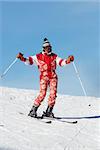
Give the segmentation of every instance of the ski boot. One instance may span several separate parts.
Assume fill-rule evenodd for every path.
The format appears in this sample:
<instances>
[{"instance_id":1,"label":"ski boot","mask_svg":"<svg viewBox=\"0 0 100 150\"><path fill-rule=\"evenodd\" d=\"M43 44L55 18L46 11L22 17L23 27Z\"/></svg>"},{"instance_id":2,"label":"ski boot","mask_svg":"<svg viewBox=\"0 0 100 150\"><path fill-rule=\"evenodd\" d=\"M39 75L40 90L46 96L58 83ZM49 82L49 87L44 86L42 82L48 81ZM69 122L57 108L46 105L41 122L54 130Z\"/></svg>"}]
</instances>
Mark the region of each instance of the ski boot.
<instances>
[{"instance_id":1,"label":"ski boot","mask_svg":"<svg viewBox=\"0 0 100 150\"><path fill-rule=\"evenodd\" d=\"M48 106L45 113L43 110L43 114L42 117L47 117L54 118L54 114L52 113L53 107Z\"/></svg>"},{"instance_id":2,"label":"ski boot","mask_svg":"<svg viewBox=\"0 0 100 150\"><path fill-rule=\"evenodd\" d=\"M39 106L33 106L28 115L28 116L36 118L37 116L37 110Z\"/></svg>"}]
</instances>

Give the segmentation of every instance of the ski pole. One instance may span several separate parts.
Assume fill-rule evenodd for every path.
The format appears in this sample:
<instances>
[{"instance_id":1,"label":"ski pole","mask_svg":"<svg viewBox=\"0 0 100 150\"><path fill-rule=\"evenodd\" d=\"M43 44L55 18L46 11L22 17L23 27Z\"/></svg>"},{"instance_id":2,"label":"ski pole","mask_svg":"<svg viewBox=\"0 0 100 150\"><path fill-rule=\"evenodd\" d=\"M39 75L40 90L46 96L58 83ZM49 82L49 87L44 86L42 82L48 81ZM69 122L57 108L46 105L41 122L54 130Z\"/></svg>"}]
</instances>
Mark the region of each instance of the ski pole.
<instances>
[{"instance_id":1,"label":"ski pole","mask_svg":"<svg viewBox=\"0 0 100 150\"><path fill-rule=\"evenodd\" d=\"M3 78L9 70L16 62L18 59L17 57L8 67L3 73L0 77L1 78Z\"/></svg>"},{"instance_id":2,"label":"ski pole","mask_svg":"<svg viewBox=\"0 0 100 150\"><path fill-rule=\"evenodd\" d=\"M82 88L84 95L87 96L87 95L82 82L77 68L74 62L72 62L74 69L80 82L80 84Z\"/></svg>"}]
</instances>

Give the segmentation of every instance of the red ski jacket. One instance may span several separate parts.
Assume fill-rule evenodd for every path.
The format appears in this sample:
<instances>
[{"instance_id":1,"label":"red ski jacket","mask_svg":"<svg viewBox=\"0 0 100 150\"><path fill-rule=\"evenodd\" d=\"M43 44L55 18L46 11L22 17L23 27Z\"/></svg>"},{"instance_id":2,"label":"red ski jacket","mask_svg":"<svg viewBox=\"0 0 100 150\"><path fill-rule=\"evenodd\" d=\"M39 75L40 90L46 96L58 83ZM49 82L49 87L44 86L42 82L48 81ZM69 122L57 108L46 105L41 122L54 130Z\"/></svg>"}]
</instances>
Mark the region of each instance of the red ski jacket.
<instances>
[{"instance_id":1,"label":"red ski jacket","mask_svg":"<svg viewBox=\"0 0 100 150\"><path fill-rule=\"evenodd\" d=\"M42 52L42 53L37 54L33 56L28 57L25 62L27 64L31 64L29 65L35 64L37 65L39 70L40 70L41 75L40 77L44 76L48 76L50 78L57 77L56 72L55 73L56 67L57 65L62 66L66 65L66 59L63 59L57 56L57 54L51 53L48 55Z\"/></svg>"}]
</instances>

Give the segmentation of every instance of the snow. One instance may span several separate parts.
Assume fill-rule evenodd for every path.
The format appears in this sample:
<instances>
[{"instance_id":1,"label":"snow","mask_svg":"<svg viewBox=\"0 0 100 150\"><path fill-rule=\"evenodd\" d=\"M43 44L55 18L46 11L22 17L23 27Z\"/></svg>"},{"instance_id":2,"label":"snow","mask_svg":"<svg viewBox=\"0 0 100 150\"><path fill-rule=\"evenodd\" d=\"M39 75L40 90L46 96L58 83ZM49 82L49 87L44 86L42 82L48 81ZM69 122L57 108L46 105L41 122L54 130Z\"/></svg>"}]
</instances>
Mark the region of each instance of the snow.
<instances>
[{"instance_id":1,"label":"snow","mask_svg":"<svg viewBox=\"0 0 100 150\"><path fill-rule=\"evenodd\" d=\"M38 94L38 91L21 89L17 89L4 87L0 87L0 150L100 150L100 118L84 119L78 119L78 123L76 124L70 124L62 122L54 121L53 120L51 124L47 124L42 122L37 121L37 120L27 116L32 106L34 100ZM53 111L55 115L55 116L72 117L100 116L100 98L93 97L75 96L62 95L58 94L57 101ZM38 111L38 114L40 114L46 109L47 105L47 101L48 93L44 101L40 107Z\"/></svg>"}]
</instances>

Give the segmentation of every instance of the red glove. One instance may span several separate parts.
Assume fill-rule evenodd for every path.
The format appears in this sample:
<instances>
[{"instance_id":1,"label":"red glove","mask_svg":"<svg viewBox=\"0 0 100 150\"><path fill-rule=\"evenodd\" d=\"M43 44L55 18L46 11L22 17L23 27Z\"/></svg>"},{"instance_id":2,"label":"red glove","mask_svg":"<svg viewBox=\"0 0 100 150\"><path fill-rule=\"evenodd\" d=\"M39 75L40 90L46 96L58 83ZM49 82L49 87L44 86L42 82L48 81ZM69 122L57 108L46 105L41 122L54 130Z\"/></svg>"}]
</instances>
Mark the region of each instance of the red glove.
<instances>
[{"instance_id":1,"label":"red glove","mask_svg":"<svg viewBox=\"0 0 100 150\"><path fill-rule=\"evenodd\" d=\"M25 63L26 59L27 58L24 58L22 53L19 52L19 53L16 57L22 61L24 61Z\"/></svg>"},{"instance_id":2,"label":"red glove","mask_svg":"<svg viewBox=\"0 0 100 150\"><path fill-rule=\"evenodd\" d=\"M71 63L73 60L74 62L74 56L71 55L67 58L66 63L66 64Z\"/></svg>"}]
</instances>

